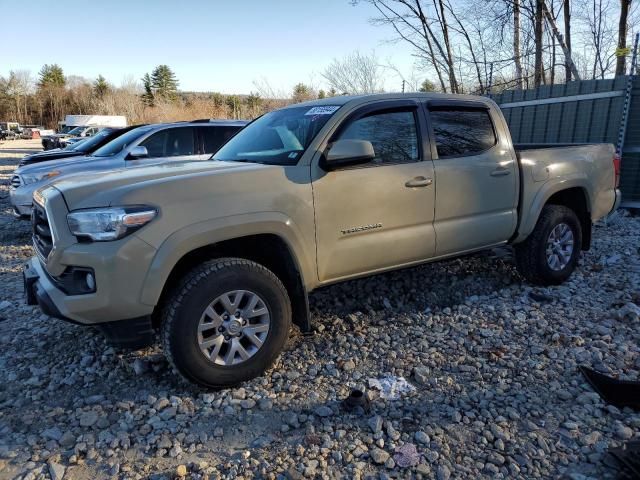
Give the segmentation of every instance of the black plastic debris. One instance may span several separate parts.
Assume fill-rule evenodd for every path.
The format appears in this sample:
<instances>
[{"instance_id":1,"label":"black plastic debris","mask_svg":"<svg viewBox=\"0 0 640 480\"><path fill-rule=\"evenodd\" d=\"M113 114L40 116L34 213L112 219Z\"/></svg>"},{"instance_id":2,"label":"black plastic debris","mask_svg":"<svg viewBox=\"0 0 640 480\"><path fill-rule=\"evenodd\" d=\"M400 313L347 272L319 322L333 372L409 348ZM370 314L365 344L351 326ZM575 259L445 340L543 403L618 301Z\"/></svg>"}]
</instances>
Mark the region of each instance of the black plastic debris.
<instances>
[{"instance_id":1,"label":"black plastic debris","mask_svg":"<svg viewBox=\"0 0 640 480\"><path fill-rule=\"evenodd\" d=\"M636 410L640 410L640 381L619 380L603 374L584 366L578 367L586 379L605 402L620 408L629 407Z\"/></svg>"},{"instance_id":2,"label":"black plastic debris","mask_svg":"<svg viewBox=\"0 0 640 480\"><path fill-rule=\"evenodd\" d=\"M370 411L370 401L366 394L362 390L355 389L351 391L349 396L343 400L342 405L345 410L349 412L358 413L366 413Z\"/></svg>"},{"instance_id":3,"label":"black plastic debris","mask_svg":"<svg viewBox=\"0 0 640 480\"><path fill-rule=\"evenodd\" d=\"M538 291L532 291L529 293L529 297L533 300L539 302L552 302L556 299L552 296Z\"/></svg>"},{"instance_id":4,"label":"black plastic debris","mask_svg":"<svg viewBox=\"0 0 640 480\"><path fill-rule=\"evenodd\" d=\"M619 479L640 479L640 441L631 441L619 448L610 448L608 452L617 462L617 467L619 471Z\"/></svg>"}]
</instances>

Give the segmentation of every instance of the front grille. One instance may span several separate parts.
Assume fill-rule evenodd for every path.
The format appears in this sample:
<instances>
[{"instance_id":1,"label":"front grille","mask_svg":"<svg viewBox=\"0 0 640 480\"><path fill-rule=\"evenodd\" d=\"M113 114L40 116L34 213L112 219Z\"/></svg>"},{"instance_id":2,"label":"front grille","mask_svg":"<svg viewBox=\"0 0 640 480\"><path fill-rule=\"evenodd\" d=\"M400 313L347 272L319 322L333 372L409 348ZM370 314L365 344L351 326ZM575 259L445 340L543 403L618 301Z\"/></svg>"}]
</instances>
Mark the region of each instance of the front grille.
<instances>
[{"instance_id":1,"label":"front grille","mask_svg":"<svg viewBox=\"0 0 640 480\"><path fill-rule=\"evenodd\" d=\"M22 184L22 180L20 176L18 175L13 175L11 179L11 187L15 189L19 188Z\"/></svg>"},{"instance_id":2,"label":"front grille","mask_svg":"<svg viewBox=\"0 0 640 480\"><path fill-rule=\"evenodd\" d=\"M51 251L53 246L53 239L49 223L45 209L40 205L34 202L32 213L32 226L33 230L32 235L34 246L38 253L46 259Z\"/></svg>"}]
</instances>

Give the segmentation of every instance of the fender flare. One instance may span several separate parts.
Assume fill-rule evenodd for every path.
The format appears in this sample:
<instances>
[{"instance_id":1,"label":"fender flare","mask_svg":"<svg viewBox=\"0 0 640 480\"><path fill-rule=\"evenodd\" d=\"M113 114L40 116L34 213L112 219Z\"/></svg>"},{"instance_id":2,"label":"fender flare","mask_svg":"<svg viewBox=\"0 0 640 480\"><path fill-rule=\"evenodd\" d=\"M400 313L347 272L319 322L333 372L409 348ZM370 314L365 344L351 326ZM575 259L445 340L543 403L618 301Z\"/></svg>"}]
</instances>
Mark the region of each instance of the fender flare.
<instances>
[{"instance_id":1,"label":"fender flare","mask_svg":"<svg viewBox=\"0 0 640 480\"><path fill-rule=\"evenodd\" d=\"M527 215L522 217L513 243L518 243L525 240L531 233L534 229L543 208L552 196L562 191L574 188L580 188L583 192L585 196L587 210L590 212L592 208L592 200L589 194L589 188L587 176L584 174L575 174L558 181L558 179L551 179L544 184L537 192L533 198Z\"/></svg>"},{"instance_id":2,"label":"fender flare","mask_svg":"<svg viewBox=\"0 0 640 480\"><path fill-rule=\"evenodd\" d=\"M171 234L159 247L148 270L141 296L141 303L152 306L157 305L167 280L174 268L185 255L199 248L225 241L253 235L273 234L281 238L288 247L305 289L310 290L317 282L313 282L315 261L314 252L306 246L302 232L288 217L279 212L259 212L212 219L187 226Z\"/></svg>"}]
</instances>

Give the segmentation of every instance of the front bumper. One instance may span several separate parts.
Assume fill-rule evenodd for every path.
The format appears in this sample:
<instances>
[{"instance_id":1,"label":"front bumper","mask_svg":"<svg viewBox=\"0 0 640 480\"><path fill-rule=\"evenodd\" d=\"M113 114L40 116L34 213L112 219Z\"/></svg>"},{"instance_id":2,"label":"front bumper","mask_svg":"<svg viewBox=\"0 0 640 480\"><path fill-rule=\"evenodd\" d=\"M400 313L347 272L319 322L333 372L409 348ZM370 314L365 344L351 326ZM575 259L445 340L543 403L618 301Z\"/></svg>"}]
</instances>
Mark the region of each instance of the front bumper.
<instances>
[{"instance_id":1,"label":"front bumper","mask_svg":"<svg viewBox=\"0 0 640 480\"><path fill-rule=\"evenodd\" d=\"M149 345L153 342L154 336L150 314L128 319L95 323L78 316L77 307L74 303L74 298L86 297L88 295L66 295L58 289L54 282L46 272L37 258L32 258L25 266L23 273L24 294L26 303L30 305L38 305L43 313L48 316L78 324L95 326L100 330L110 343L120 347L129 348L141 348Z\"/></svg>"},{"instance_id":2,"label":"front bumper","mask_svg":"<svg viewBox=\"0 0 640 480\"><path fill-rule=\"evenodd\" d=\"M31 215L32 205L14 205L13 208L13 215L17 218L24 220L29 220Z\"/></svg>"},{"instance_id":3,"label":"front bumper","mask_svg":"<svg viewBox=\"0 0 640 480\"><path fill-rule=\"evenodd\" d=\"M31 184L27 185L23 185L17 188L12 188L9 190L10 202L16 216L27 218L31 216L32 202L32 198L37 184Z\"/></svg>"}]
</instances>

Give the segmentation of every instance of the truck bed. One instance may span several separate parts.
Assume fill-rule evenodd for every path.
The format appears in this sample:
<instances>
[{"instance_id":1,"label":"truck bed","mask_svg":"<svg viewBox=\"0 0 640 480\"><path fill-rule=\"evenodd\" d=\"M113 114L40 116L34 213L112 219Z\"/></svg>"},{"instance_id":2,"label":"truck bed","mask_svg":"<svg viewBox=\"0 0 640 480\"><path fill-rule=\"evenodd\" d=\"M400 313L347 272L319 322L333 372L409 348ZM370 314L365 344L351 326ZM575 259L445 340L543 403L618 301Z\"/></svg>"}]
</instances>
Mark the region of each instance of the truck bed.
<instances>
[{"instance_id":1,"label":"truck bed","mask_svg":"<svg viewBox=\"0 0 640 480\"><path fill-rule=\"evenodd\" d=\"M516 242L527 237L534 227L540 212L546 200L559 191L573 188L578 189L584 194L586 207L593 221L611 212L616 200L615 172L612 164L615 152L614 145L605 143L593 144L560 143L556 144L532 144L514 144L521 172L520 181L519 222Z\"/></svg>"}]
</instances>

